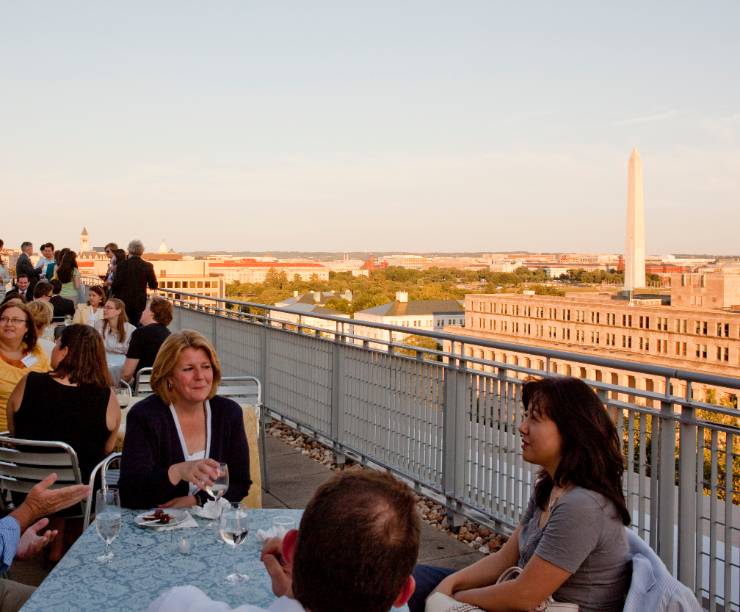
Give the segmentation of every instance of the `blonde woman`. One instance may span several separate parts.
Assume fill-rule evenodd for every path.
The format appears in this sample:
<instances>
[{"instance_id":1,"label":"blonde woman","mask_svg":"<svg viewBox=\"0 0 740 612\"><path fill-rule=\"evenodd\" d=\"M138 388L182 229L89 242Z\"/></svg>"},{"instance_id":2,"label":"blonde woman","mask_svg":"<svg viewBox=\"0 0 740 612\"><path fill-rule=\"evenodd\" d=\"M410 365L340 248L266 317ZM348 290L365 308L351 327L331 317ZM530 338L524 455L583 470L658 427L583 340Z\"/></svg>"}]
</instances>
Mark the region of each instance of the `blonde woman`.
<instances>
[{"instance_id":1,"label":"blonde woman","mask_svg":"<svg viewBox=\"0 0 740 612\"><path fill-rule=\"evenodd\" d=\"M154 362L151 383L154 394L137 403L128 414L119 485L123 505L130 508L173 507L187 507L204 504L209 498L204 489L218 477L219 462L227 463L229 471L229 488L224 496L230 501L239 502L247 495L251 482L249 478L249 455L241 409L233 400L215 395L221 376L220 362L211 344L198 332L187 330L170 335L164 342Z\"/></svg>"},{"instance_id":2,"label":"blonde woman","mask_svg":"<svg viewBox=\"0 0 740 612\"><path fill-rule=\"evenodd\" d=\"M50 369L49 364L49 359L37 343L37 333L27 306L20 299L12 299L0 306L0 431L7 431L6 409L9 396L20 380L31 371L46 372Z\"/></svg>"},{"instance_id":3,"label":"blonde woman","mask_svg":"<svg viewBox=\"0 0 740 612\"><path fill-rule=\"evenodd\" d=\"M53 335L50 325L52 320L53 308L49 302L45 302L40 300L36 300L27 304L34 325L36 330L38 344L44 351L47 357L51 360L51 354L54 347Z\"/></svg>"},{"instance_id":4,"label":"blonde woman","mask_svg":"<svg viewBox=\"0 0 740 612\"><path fill-rule=\"evenodd\" d=\"M128 349L132 334L135 329L134 326L128 323L124 303L119 299L110 297L103 308L103 318L95 323L95 327L103 337L104 345L106 352L125 355Z\"/></svg>"}]
</instances>

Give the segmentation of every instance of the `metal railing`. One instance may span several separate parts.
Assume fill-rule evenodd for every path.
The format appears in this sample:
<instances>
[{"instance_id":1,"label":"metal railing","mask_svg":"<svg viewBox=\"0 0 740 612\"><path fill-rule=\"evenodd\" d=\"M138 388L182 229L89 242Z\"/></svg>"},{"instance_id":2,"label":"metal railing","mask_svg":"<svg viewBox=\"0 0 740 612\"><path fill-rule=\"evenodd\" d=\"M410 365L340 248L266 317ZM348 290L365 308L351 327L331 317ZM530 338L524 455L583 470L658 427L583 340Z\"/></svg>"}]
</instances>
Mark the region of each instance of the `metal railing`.
<instances>
[{"instance_id":1,"label":"metal railing","mask_svg":"<svg viewBox=\"0 0 740 612\"><path fill-rule=\"evenodd\" d=\"M549 375L552 359L664 378L664 393L587 379L605 403L622 435L625 458L624 491L635 531L655 549L672 573L693 590L704 607L740 610L740 418L737 410L694 400L692 390L697 384L740 391L739 379L576 353L315 314L303 316L284 308L164 290L160 293L175 302L174 329L197 329L214 343L226 375L253 375L262 380L266 412L309 430L334 446L334 450L392 470L445 502L450 520L464 515L502 530L513 530L525 510L536 475L536 468L523 461L520 448L521 386L525 376ZM469 346L512 351L545 360L543 369L471 356ZM449 350L412 347L402 340L410 334L433 338ZM372 338L357 332L376 331Z\"/></svg>"}]
</instances>

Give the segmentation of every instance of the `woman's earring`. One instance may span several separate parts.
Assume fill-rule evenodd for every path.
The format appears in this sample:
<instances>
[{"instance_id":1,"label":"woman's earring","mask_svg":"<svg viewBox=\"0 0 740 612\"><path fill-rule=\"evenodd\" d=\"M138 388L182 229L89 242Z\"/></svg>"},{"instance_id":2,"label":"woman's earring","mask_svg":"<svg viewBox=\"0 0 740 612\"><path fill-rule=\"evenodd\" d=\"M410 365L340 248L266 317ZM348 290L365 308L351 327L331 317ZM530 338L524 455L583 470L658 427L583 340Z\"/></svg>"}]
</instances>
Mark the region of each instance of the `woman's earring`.
<instances>
[{"instance_id":1,"label":"woman's earring","mask_svg":"<svg viewBox=\"0 0 740 612\"><path fill-rule=\"evenodd\" d=\"M171 381L168 380L166 384L167 385L167 389L171 391L173 388Z\"/></svg>"}]
</instances>

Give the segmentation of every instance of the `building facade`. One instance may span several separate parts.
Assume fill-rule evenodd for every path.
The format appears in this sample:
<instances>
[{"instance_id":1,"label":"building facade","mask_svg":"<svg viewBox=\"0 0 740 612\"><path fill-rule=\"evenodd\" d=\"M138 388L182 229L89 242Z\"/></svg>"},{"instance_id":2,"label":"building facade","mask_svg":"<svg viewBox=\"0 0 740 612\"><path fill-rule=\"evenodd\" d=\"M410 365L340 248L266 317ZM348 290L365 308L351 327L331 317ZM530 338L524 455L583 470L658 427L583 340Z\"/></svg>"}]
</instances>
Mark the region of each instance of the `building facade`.
<instances>
[{"instance_id":1,"label":"building facade","mask_svg":"<svg viewBox=\"0 0 740 612\"><path fill-rule=\"evenodd\" d=\"M447 330L459 334L523 345L522 353L512 350L494 350L467 344L465 351L469 356L641 389L665 393L665 379L553 359L548 365L544 358L526 355L525 346L534 346L653 364L732 377L740 376L740 313L661 306L659 300L648 301L649 305L640 305L634 301L509 294L468 294L465 300L465 330Z\"/></svg>"}]
</instances>

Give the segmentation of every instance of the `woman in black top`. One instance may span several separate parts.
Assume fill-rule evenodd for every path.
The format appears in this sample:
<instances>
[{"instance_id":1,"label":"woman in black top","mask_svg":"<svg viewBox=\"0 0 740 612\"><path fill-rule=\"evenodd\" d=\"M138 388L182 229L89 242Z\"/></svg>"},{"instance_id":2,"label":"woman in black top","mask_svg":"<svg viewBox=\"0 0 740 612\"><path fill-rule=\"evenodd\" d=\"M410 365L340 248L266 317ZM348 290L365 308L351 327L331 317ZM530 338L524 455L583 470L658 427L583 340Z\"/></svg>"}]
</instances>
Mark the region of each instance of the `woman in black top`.
<instances>
[{"instance_id":1,"label":"woman in black top","mask_svg":"<svg viewBox=\"0 0 740 612\"><path fill-rule=\"evenodd\" d=\"M94 466L113 450L120 421L120 407L112 388L101 337L91 326L75 324L65 327L51 354L52 371L48 373L31 372L19 382L9 398L7 410L8 426L12 436L25 439L66 442L75 450L78 458L82 481L87 482ZM55 519L51 527L66 530L60 519ZM57 547L52 550L52 558L61 556L62 548ZM79 526L67 530L67 534L75 536ZM59 546L64 545L63 538L58 538Z\"/></svg>"},{"instance_id":2,"label":"woman in black top","mask_svg":"<svg viewBox=\"0 0 740 612\"><path fill-rule=\"evenodd\" d=\"M229 487L225 495L229 501L239 502L247 495L251 482L249 478L249 456L241 408L235 401L215 395L221 378L219 361L214 349L202 335L194 331L187 330L170 335L161 346L154 363L151 384L154 394L137 403L128 413L119 485L122 504L129 508L174 507L189 507L209 500L205 490L218 476L219 462L227 463L229 472Z\"/></svg>"},{"instance_id":3,"label":"woman in black top","mask_svg":"<svg viewBox=\"0 0 740 612\"><path fill-rule=\"evenodd\" d=\"M172 320L172 306L169 301L160 297L153 297L147 304L141 316L140 320L142 327L137 328L132 334L121 376L122 380L131 382L138 371L143 368L152 366L161 345L171 333L167 327Z\"/></svg>"}]
</instances>

